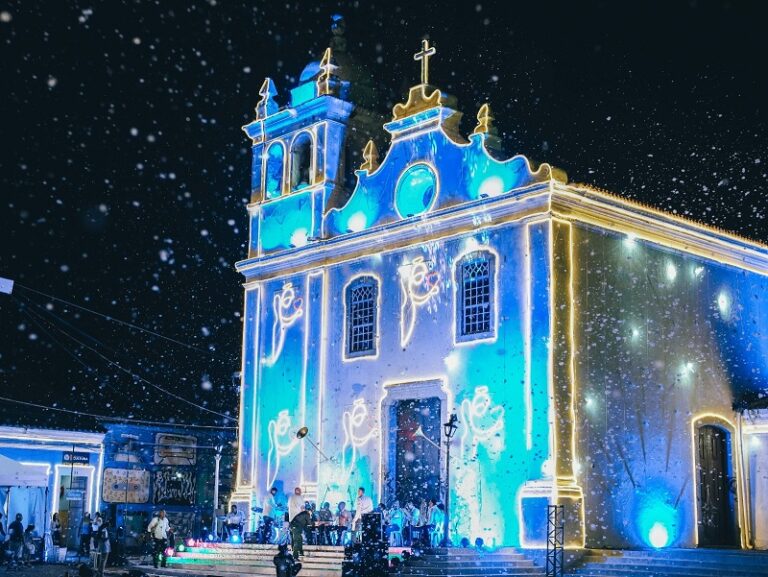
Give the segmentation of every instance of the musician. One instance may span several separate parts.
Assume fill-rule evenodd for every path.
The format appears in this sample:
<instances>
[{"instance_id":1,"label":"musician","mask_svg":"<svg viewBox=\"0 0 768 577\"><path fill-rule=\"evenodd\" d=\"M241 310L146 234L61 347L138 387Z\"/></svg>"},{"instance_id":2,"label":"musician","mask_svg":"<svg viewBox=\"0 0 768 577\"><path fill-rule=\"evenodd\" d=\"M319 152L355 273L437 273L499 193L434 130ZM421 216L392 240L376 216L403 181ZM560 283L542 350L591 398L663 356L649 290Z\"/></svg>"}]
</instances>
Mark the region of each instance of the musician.
<instances>
[{"instance_id":1,"label":"musician","mask_svg":"<svg viewBox=\"0 0 768 577\"><path fill-rule=\"evenodd\" d=\"M262 533L260 541L266 544L270 542L272 533L272 527L275 521L276 516L283 507L277 503L276 498L278 491L276 487L272 487L269 492L264 498L262 516L263 522Z\"/></svg>"},{"instance_id":2,"label":"musician","mask_svg":"<svg viewBox=\"0 0 768 577\"><path fill-rule=\"evenodd\" d=\"M316 523L318 527L320 544L327 545L331 545L331 527L333 523L333 514L330 510L330 502L324 502L317 514L317 519Z\"/></svg>"},{"instance_id":3,"label":"musician","mask_svg":"<svg viewBox=\"0 0 768 577\"><path fill-rule=\"evenodd\" d=\"M243 513L238 511L236 505L232 504L229 512L226 518L225 528L227 536L231 536L234 530L237 530L239 535L242 535L244 521L244 517Z\"/></svg>"},{"instance_id":4,"label":"musician","mask_svg":"<svg viewBox=\"0 0 768 577\"><path fill-rule=\"evenodd\" d=\"M417 537L419 528L421 523L420 511L410 500L406 505L404 513L404 521L406 525L407 535L404 536L409 544L412 544Z\"/></svg>"},{"instance_id":5,"label":"musician","mask_svg":"<svg viewBox=\"0 0 768 577\"><path fill-rule=\"evenodd\" d=\"M352 522L353 530L359 530L362 524L362 516L372 512L374 508L372 499L369 496L365 495L365 489L362 487L358 487L358 496L356 502L355 514Z\"/></svg>"},{"instance_id":6,"label":"musician","mask_svg":"<svg viewBox=\"0 0 768 577\"><path fill-rule=\"evenodd\" d=\"M389 543L390 534L403 530L405 523L405 513L400 507L399 501L395 500L389 510L387 510L385 517L385 535Z\"/></svg>"},{"instance_id":7,"label":"musician","mask_svg":"<svg viewBox=\"0 0 768 577\"><path fill-rule=\"evenodd\" d=\"M351 514L346 508L346 503L342 501L338 503L337 510L335 517L336 521L337 540L337 544L341 545L342 543L343 533L348 530L351 523Z\"/></svg>"},{"instance_id":8,"label":"musician","mask_svg":"<svg viewBox=\"0 0 768 577\"><path fill-rule=\"evenodd\" d=\"M288 504L288 522L290 523L297 514L304 510L305 505L305 501L302 495L302 491L300 487L296 487L294 490L294 494L289 497Z\"/></svg>"}]
</instances>

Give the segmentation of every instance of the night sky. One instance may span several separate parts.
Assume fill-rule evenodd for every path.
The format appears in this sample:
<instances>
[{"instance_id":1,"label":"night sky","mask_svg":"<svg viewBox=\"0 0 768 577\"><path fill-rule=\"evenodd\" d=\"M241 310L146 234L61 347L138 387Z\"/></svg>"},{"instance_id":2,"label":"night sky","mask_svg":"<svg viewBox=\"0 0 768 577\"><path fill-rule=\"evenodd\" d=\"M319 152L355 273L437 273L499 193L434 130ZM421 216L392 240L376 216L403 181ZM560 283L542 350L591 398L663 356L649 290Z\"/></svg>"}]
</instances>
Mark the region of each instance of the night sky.
<instances>
[{"instance_id":1,"label":"night sky","mask_svg":"<svg viewBox=\"0 0 768 577\"><path fill-rule=\"evenodd\" d=\"M565 169L571 181L584 182L762 241L767 240L768 77L765 73L764 19L759 2L642 2L632 9L627 2L462 2L236 2L225 0L178 2L0 2L0 136L0 275L19 282L12 297L0 293L0 396L71 410L143 419L230 426L235 423L209 411L237 417L238 396L231 374L239 370L242 291L234 263L246 256L247 228L245 205L249 187L249 147L240 127L251 119L264 75L275 79L282 103L306 63L319 57L330 40L330 16L338 12L346 16L348 49L377 87L382 115L419 79L413 55L425 35L438 49L430 63L431 83L455 95L470 132L478 106L489 101L507 154L522 153ZM0 424L91 427L94 420L0 401ZM161 334L170 341L54 300L35 290ZM198 409L164 391L209 409Z\"/></svg>"}]
</instances>

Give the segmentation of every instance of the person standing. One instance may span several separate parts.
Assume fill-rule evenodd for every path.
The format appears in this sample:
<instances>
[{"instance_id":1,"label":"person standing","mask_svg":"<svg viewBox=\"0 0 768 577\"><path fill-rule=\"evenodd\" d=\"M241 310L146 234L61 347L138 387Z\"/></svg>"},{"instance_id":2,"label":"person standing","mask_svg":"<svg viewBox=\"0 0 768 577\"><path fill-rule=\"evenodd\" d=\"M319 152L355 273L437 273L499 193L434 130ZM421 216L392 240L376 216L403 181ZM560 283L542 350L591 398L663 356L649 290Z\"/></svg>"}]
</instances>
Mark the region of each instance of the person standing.
<instances>
[{"instance_id":1,"label":"person standing","mask_svg":"<svg viewBox=\"0 0 768 577\"><path fill-rule=\"evenodd\" d=\"M305 529L311 525L311 515L304 507L300 512L296 514L290 522L290 527L292 542L293 556L297 561L299 557L304 557L303 544L303 536Z\"/></svg>"},{"instance_id":2,"label":"person standing","mask_svg":"<svg viewBox=\"0 0 768 577\"><path fill-rule=\"evenodd\" d=\"M3 524L3 514L4 513L0 512L0 559L4 559L5 555L6 545L6 533Z\"/></svg>"},{"instance_id":3,"label":"person standing","mask_svg":"<svg viewBox=\"0 0 768 577\"><path fill-rule=\"evenodd\" d=\"M405 535L406 542L412 545L417 538L419 529L421 522L420 510L410 501L406 503L404 520L407 530L407 535Z\"/></svg>"},{"instance_id":4,"label":"person standing","mask_svg":"<svg viewBox=\"0 0 768 577\"><path fill-rule=\"evenodd\" d=\"M51 532L52 542L54 546L59 547L61 546L61 539L62 535L61 528L61 524L58 517L58 513L53 513L51 527Z\"/></svg>"},{"instance_id":5,"label":"person standing","mask_svg":"<svg viewBox=\"0 0 768 577\"><path fill-rule=\"evenodd\" d=\"M103 522L99 529L96 537L98 554L98 561L96 569L99 575L103 576L109 555L111 551L111 547L108 522Z\"/></svg>"},{"instance_id":6,"label":"person standing","mask_svg":"<svg viewBox=\"0 0 768 577\"><path fill-rule=\"evenodd\" d=\"M385 517L385 533L387 542L391 541L390 536L394 533L400 532L401 536L404 525L404 513L400 506L399 501L395 500Z\"/></svg>"},{"instance_id":7,"label":"person standing","mask_svg":"<svg viewBox=\"0 0 768 577\"><path fill-rule=\"evenodd\" d=\"M330 529L333 522L333 514L330 510L330 502L324 502L317 514L317 523L319 534L318 536L320 545L331 545L331 538Z\"/></svg>"},{"instance_id":8,"label":"person standing","mask_svg":"<svg viewBox=\"0 0 768 577\"><path fill-rule=\"evenodd\" d=\"M23 561L24 537L23 517L21 513L17 513L13 522L9 524L8 529L9 543L9 547L11 554L11 559L8 563L18 563Z\"/></svg>"},{"instance_id":9,"label":"person standing","mask_svg":"<svg viewBox=\"0 0 768 577\"><path fill-rule=\"evenodd\" d=\"M91 519L90 515L87 511L83 517L80 527L80 555L88 556L89 552L89 546L91 535Z\"/></svg>"},{"instance_id":10,"label":"person standing","mask_svg":"<svg viewBox=\"0 0 768 577\"><path fill-rule=\"evenodd\" d=\"M159 561L162 567L166 567L166 562L165 549L167 545L168 533L170 530L170 526L164 510L160 510L156 516L152 520L149 524L147 530L151 534L153 541L153 566L157 569Z\"/></svg>"},{"instance_id":11,"label":"person standing","mask_svg":"<svg viewBox=\"0 0 768 577\"><path fill-rule=\"evenodd\" d=\"M356 502L355 514L352 522L353 530L357 531L362 529L362 516L373 511L374 508L372 499L365 494L365 489L362 487L358 487L358 496Z\"/></svg>"},{"instance_id":12,"label":"person standing","mask_svg":"<svg viewBox=\"0 0 768 577\"><path fill-rule=\"evenodd\" d=\"M271 543L272 529L275 519L275 515L278 514L280 507L275 499L278 491L276 487L272 487L269 492L265 497L263 504L262 517L263 523L261 541L262 543L266 544Z\"/></svg>"},{"instance_id":13,"label":"person standing","mask_svg":"<svg viewBox=\"0 0 768 577\"><path fill-rule=\"evenodd\" d=\"M294 494L290 496L288 503L288 518L289 524L297 514L304 510L305 501L302 495L302 491L300 487L296 487L294 490Z\"/></svg>"}]
</instances>

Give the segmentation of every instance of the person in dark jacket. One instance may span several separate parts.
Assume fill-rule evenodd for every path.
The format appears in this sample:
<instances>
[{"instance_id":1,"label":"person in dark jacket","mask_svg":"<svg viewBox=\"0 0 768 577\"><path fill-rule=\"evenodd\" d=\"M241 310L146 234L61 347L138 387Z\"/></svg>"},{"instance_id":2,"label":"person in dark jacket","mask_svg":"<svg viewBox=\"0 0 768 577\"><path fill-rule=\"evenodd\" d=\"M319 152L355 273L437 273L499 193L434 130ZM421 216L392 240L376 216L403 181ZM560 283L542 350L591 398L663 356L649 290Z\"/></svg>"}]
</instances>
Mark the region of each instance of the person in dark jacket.
<instances>
[{"instance_id":1,"label":"person in dark jacket","mask_svg":"<svg viewBox=\"0 0 768 577\"><path fill-rule=\"evenodd\" d=\"M11 562L23 562L24 537L23 517L21 513L17 513L13 522L9 524L8 528L9 540L9 547L11 554Z\"/></svg>"},{"instance_id":2,"label":"person in dark jacket","mask_svg":"<svg viewBox=\"0 0 768 577\"><path fill-rule=\"evenodd\" d=\"M288 545L282 544L278 546L278 554L273 557L273 562L276 568L277 577L295 577L301 569L302 564L294 560L294 558L288 553L287 546Z\"/></svg>"},{"instance_id":3,"label":"person in dark jacket","mask_svg":"<svg viewBox=\"0 0 768 577\"><path fill-rule=\"evenodd\" d=\"M303 545L303 535L304 531L312 522L310 513L305 509L294 516L290 523L290 527L292 542L293 558L297 559L304 556Z\"/></svg>"}]
</instances>

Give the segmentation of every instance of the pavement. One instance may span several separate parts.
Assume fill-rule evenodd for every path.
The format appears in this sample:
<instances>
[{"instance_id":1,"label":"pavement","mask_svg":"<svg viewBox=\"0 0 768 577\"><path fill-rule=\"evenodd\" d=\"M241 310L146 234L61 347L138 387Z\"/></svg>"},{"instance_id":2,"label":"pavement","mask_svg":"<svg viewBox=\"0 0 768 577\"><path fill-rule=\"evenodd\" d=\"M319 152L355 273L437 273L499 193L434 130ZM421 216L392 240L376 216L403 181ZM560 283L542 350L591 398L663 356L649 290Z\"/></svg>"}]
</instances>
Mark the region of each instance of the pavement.
<instances>
[{"instance_id":1,"label":"pavement","mask_svg":"<svg viewBox=\"0 0 768 577\"><path fill-rule=\"evenodd\" d=\"M40 563L8 570L5 566L0 566L0 577L41 577L78 577L78 563ZM131 567L126 566L124 567L108 567L105 572L105 577L117 577L127 574Z\"/></svg>"}]
</instances>

